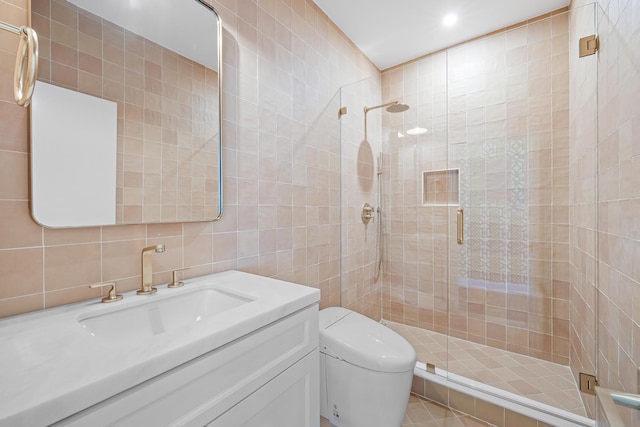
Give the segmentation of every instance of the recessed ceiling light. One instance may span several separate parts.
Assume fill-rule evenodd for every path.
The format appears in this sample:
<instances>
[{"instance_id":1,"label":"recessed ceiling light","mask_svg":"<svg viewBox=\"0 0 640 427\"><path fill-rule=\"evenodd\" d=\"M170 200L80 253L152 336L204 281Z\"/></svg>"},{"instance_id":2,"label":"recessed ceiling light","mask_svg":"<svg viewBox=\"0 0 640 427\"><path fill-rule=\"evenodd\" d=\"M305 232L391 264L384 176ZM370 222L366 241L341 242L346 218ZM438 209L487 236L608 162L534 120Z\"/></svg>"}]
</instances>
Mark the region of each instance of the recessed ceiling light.
<instances>
[{"instance_id":1,"label":"recessed ceiling light","mask_svg":"<svg viewBox=\"0 0 640 427\"><path fill-rule=\"evenodd\" d=\"M427 133L428 130L425 128L420 127L416 127L406 131L407 134L412 135L418 135L422 134Z\"/></svg>"},{"instance_id":2,"label":"recessed ceiling light","mask_svg":"<svg viewBox=\"0 0 640 427\"><path fill-rule=\"evenodd\" d=\"M457 22L458 18L456 14L451 13L444 16L443 20L443 24L445 27L449 27L455 25Z\"/></svg>"}]
</instances>

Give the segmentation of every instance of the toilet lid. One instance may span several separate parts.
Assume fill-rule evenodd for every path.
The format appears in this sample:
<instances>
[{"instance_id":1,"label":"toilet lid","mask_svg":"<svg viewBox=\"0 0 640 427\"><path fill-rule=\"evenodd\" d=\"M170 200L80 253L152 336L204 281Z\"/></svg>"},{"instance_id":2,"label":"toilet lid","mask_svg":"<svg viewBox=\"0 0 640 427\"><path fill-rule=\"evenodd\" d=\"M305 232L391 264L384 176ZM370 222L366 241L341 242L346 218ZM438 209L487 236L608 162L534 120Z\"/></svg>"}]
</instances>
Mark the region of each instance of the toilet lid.
<instances>
[{"instance_id":1,"label":"toilet lid","mask_svg":"<svg viewBox=\"0 0 640 427\"><path fill-rule=\"evenodd\" d=\"M321 352L334 356L354 365L380 372L405 372L413 369L416 359L416 353L412 346L402 337L394 331L367 317L343 308L333 307L320 311L320 348Z\"/></svg>"}]
</instances>

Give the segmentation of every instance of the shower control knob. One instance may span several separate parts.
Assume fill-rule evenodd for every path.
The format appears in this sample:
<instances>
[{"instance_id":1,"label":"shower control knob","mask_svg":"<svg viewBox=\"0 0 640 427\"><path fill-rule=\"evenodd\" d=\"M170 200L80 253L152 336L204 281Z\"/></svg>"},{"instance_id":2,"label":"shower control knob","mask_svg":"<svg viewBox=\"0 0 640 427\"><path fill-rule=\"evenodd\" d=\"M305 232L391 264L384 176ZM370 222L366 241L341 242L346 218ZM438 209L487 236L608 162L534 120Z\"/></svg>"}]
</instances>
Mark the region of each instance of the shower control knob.
<instances>
[{"instance_id":1,"label":"shower control knob","mask_svg":"<svg viewBox=\"0 0 640 427\"><path fill-rule=\"evenodd\" d=\"M365 203L362 207L362 209L361 218L364 224L368 224L373 218L374 220L374 209L369 203Z\"/></svg>"}]
</instances>

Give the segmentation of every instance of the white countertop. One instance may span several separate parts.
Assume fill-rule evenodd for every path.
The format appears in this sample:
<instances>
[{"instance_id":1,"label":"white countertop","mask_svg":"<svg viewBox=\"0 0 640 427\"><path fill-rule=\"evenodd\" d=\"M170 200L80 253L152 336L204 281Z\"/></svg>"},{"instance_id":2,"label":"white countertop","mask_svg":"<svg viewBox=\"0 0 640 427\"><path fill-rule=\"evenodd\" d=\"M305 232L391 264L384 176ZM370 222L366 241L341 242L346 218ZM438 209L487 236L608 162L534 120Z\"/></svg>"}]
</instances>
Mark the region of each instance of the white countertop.
<instances>
[{"instance_id":1,"label":"white countertop","mask_svg":"<svg viewBox=\"0 0 640 427\"><path fill-rule=\"evenodd\" d=\"M319 301L320 293L317 289L236 271L228 271L184 281L185 287L174 289L159 285L157 294L139 297L134 291L125 293L122 301L104 305L97 300L69 305L0 320L0 426L32 426L49 425L221 346ZM135 341L113 342L91 334L80 325L79 319L110 311L115 311L170 297L193 292L199 289L219 289L248 296L252 301L201 321L193 325Z\"/></svg>"}]
</instances>

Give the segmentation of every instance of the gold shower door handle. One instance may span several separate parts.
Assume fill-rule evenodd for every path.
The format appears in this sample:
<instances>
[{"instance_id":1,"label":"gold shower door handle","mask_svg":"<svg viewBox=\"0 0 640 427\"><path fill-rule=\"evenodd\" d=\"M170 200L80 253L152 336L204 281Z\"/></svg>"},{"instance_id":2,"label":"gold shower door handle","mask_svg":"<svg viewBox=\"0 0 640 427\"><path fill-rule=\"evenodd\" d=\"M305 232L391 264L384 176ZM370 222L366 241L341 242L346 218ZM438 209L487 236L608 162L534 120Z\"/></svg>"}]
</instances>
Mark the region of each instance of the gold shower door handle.
<instances>
[{"instance_id":1,"label":"gold shower door handle","mask_svg":"<svg viewBox=\"0 0 640 427\"><path fill-rule=\"evenodd\" d=\"M462 246L464 239L464 212L463 208L458 208L457 213L457 243Z\"/></svg>"}]
</instances>

